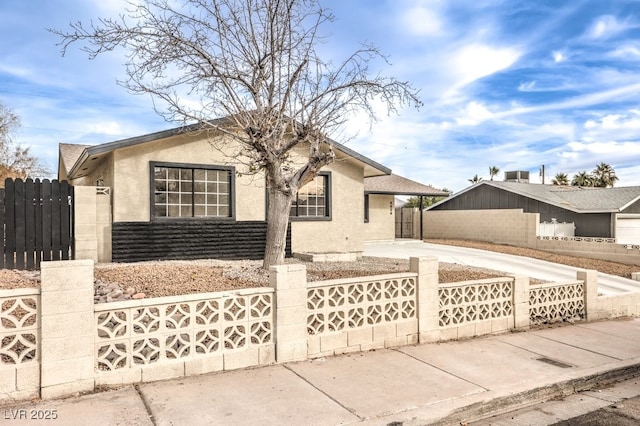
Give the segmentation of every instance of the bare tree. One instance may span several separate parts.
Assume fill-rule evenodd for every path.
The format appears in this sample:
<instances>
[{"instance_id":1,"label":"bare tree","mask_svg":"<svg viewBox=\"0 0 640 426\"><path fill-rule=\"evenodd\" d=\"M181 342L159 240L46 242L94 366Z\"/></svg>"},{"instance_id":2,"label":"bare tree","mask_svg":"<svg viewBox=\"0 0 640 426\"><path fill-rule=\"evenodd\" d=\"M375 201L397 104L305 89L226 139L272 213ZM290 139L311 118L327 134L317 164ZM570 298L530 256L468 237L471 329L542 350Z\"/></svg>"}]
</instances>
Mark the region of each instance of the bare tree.
<instances>
[{"instance_id":1,"label":"bare tree","mask_svg":"<svg viewBox=\"0 0 640 426\"><path fill-rule=\"evenodd\" d=\"M25 147L17 144L13 138L18 131L21 125L19 116L14 113L14 111L0 102L0 187L4 187L4 182L6 178L23 178L40 176L48 173L46 167L41 163L39 159L32 155L29 147Z\"/></svg>"},{"instance_id":2,"label":"bare tree","mask_svg":"<svg viewBox=\"0 0 640 426\"><path fill-rule=\"evenodd\" d=\"M126 50L126 79L118 82L135 94L151 94L156 102L156 110L168 120L200 124L203 131L223 132L238 142L242 149L231 154L238 158L248 159L250 171L264 173L268 190L267 233L264 267L283 262L290 207L299 188L311 181L322 168L333 161L334 153L328 135L342 127L351 112L364 111L375 120L374 101L382 99L391 113L404 105L421 105L417 93L408 83L380 74L371 75L370 67L386 60L377 47L364 44L339 64L319 57L317 45L326 40L320 32L321 26L335 17L316 0L187 0L180 2L165 0L142 0L130 3L129 11L117 19L101 19L87 27L80 22L71 24L72 32L52 31L62 37L61 45L64 53L72 42L83 42L82 48L92 58L120 47ZM303 162L296 162L290 152L297 148L307 150ZM225 124L212 119L226 116Z\"/></svg>"}]
</instances>

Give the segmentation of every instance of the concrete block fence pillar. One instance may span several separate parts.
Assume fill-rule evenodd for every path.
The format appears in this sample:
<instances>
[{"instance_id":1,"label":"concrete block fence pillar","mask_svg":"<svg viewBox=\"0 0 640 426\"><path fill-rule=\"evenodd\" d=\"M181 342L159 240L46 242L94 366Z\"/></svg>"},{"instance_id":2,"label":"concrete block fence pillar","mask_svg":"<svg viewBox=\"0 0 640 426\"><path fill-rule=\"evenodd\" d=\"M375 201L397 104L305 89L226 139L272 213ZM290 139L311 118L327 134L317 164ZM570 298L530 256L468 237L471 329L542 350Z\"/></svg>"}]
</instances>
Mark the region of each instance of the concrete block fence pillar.
<instances>
[{"instance_id":1,"label":"concrete block fence pillar","mask_svg":"<svg viewBox=\"0 0 640 426\"><path fill-rule=\"evenodd\" d=\"M270 284L275 290L275 320L274 318L276 357L276 362L284 362L306 360L308 355L307 336L307 290L306 267L302 265L280 265L270 267Z\"/></svg>"},{"instance_id":2,"label":"concrete block fence pillar","mask_svg":"<svg viewBox=\"0 0 640 426\"><path fill-rule=\"evenodd\" d=\"M92 391L94 387L94 343L95 327L94 323L93 274L94 262L89 260L41 262L41 397L45 399L61 397L84 391Z\"/></svg>"},{"instance_id":3,"label":"concrete block fence pillar","mask_svg":"<svg viewBox=\"0 0 640 426\"><path fill-rule=\"evenodd\" d=\"M579 270L577 273L577 280L583 281L584 283L585 312L587 321L597 319L597 305L596 307L598 291L597 289L598 275L597 270Z\"/></svg>"},{"instance_id":4,"label":"concrete block fence pillar","mask_svg":"<svg viewBox=\"0 0 640 426\"><path fill-rule=\"evenodd\" d=\"M96 187L74 186L74 219L75 259L91 259L96 262L98 261L97 215L96 202Z\"/></svg>"},{"instance_id":5,"label":"concrete block fence pillar","mask_svg":"<svg viewBox=\"0 0 640 426\"><path fill-rule=\"evenodd\" d=\"M410 271L418 274L417 279L417 313L419 340L421 343L438 341L440 337L439 324L438 265L438 261L436 257L410 257Z\"/></svg>"},{"instance_id":6,"label":"concrete block fence pillar","mask_svg":"<svg viewBox=\"0 0 640 426\"><path fill-rule=\"evenodd\" d=\"M514 275L514 291L513 295L514 303L514 329L525 329L530 327L530 309L529 298L530 294L529 289L529 277L522 275Z\"/></svg>"}]
</instances>

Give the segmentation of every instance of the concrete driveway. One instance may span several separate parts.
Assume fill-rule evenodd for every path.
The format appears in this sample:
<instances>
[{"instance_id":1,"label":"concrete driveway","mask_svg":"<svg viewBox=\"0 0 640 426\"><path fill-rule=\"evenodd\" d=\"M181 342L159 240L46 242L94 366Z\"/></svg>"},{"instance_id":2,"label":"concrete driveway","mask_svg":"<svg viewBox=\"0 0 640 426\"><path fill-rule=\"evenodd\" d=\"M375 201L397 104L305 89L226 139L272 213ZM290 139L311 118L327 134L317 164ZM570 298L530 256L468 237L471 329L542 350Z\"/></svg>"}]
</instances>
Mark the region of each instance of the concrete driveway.
<instances>
[{"instance_id":1,"label":"concrete driveway","mask_svg":"<svg viewBox=\"0 0 640 426\"><path fill-rule=\"evenodd\" d=\"M408 259L409 257L434 256L441 262L487 268L514 274L520 274L547 281L575 280L578 268L530 258L493 252L470 248L426 243L416 240L395 240L397 241L373 242L365 243L364 256L370 256ZM640 282L607 274L599 273L598 284L598 291L603 294L614 294L635 291L640 291Z\"/></svg>"}]
</instances>

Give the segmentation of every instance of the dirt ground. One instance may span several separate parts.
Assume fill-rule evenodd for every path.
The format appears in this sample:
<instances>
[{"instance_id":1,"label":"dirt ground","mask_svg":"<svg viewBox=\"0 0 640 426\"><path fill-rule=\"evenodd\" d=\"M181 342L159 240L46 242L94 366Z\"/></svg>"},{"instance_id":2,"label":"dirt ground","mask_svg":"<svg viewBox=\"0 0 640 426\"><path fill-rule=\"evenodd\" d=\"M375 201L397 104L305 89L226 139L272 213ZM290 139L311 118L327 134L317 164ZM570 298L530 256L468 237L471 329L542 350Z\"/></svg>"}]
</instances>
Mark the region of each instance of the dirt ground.
<instances>
[{"instance_id":1,"label":"dirt ground","mask_svg":"<svg viewBox=\"0 0 640 426\"><path fill-rule=\"evenodd\" d=\"M566 265L584 269L593 269L603 273L631 279L632 272L640 272L640 266L630 265L614 262L595 259L576 257L556 254L533 249L488 243L484 242L461 240L425 240L425 242L474 248L515 255L533 258Z\"/></svg>"},{"instance_id":2,"label":"dirt ground","mask_svg":"<svg viewBox=\"0 0 640 426\"><path fill-rule=\"evenodd\" d=\"M228 290L263 286L267 286L269 282L268 272L261 269L261 261L224 261L207 259L206 260L97 264L94 272L96 285L117 283L123 291L127 289L134 293L144 293L146 297L156 297ZM308 280L312 281L409 271L409 260L367 257L355 262L340 262L318 263L303 262L297 259L287 259L287 263L301 263L306 265ZM632 272L636 272L639 267L610 262L557 255L537 250L470 241L454 240L429 240L428 242L477 248L545 260L630 278ZM505 272L446 263L439 263L439 282L455 282L504 276ZM0 289L19 288L39 286L39 271L0 270Z\"/></svg>"}]
</instances>

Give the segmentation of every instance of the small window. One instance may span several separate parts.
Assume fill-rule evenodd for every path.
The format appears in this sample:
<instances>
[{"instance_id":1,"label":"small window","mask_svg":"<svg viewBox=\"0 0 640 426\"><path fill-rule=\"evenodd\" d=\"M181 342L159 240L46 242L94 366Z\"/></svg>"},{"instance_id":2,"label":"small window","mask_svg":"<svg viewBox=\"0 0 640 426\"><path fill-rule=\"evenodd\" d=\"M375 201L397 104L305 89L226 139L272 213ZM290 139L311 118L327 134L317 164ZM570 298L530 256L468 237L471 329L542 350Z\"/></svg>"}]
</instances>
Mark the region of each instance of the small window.
<instances>
[{"instance_id":1,"label":"small window","mask_svg":"<svg viewBox=\"0 0 640 426\"><path fill-rule=\"evenodd\" d=\"M229 218L233 216L232 196L233 168L217 167L193 167L186 165L178 165L158 163L152 163L153 183L152 213L155 218Z\"/></svg>"},{"instance_id":2,"label":"small window","mask_svg":"<svg viewBox=\"0 0 640 426\"><path fill-rule=\"evenodd\" d=\"M297 197L293 200L290 215L293 218L330 218L330 175L327 173L322 173L317 176L310 182L299 189Z\"/></svg>"}]
</instances>

